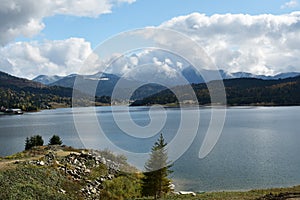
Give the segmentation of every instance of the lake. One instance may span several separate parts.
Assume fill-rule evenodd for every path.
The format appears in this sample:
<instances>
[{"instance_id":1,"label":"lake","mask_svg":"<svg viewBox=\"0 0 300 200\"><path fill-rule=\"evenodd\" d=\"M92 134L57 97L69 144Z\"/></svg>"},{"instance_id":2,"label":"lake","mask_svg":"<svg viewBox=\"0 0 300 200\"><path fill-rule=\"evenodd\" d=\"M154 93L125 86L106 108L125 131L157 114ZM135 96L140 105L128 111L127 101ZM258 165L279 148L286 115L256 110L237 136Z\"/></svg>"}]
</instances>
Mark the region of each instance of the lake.
<instances>
[{"instance_id":1,"label":"lake","mask_svg":"<svg viewBox=\"0 0 300 200\"><path fill-rule=\"evenodd\" d=\"M185 120L192 123L196 120L192 113L200 112L200 119L199 128L193 142L180 158L174 162L172 178L178 190L208 191L219 190L243 190L257 188L263 188L289 186L300 184L300 107L233 107L226 110L226 119L222 133L217 143L211 152L203 159L198 158L199 151L210 122L212 109L208 108L168 108L164 111L160 109L151 109L152 116L149 115L149 107L129 107L129 116L126 111L127 107L117 106L112 112L112 107L97 107L92 113L90 108L78 108L74 110L68 108L52 110L46 110L35 113L25 113L24 115L0 116L0 155L3 156L24 150L25 137L37 134L41 134L47 144L52 134L58 134L62 139L64 144L79 148L87 148L104 149L112 146L116 146L124 151L147 154L161 132L169 143L175 138L176 132L181 125L181 114L185 112ZM114 121L114 117L119 118L123 125L129 124L131 118L137 125L142 126L141 137L129 135L124 129L130 129L131 127L120 128ZM106 137L100 136L95 127L101 127ZM158 125L157 127L148 126L152 118ZM80 121L75 124L73 115L79 116ZM97 119L97 125L91 120L91 116ZM81 129L78 133L78 123L81 123ZM190 130L186 127L186 135L190 134ZM167 120L161 125L165 118Z\"/></svg>"}]
</instances>

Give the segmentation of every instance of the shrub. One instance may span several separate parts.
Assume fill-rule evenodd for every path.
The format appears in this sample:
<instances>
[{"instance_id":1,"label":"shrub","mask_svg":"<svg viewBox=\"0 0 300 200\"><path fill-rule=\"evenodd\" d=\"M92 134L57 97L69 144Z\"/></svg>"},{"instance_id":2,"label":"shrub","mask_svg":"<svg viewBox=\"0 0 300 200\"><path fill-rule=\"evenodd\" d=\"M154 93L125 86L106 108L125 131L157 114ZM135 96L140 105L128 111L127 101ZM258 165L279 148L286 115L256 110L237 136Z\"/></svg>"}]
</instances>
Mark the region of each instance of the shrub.
<instances>
[{"instance_id":1,"label":"shrub","mask_svg":"<svg viewBox=\"0 0 300 200\"><path fill-rule=\"evenodd\" d=\"M108 180L103 183L104 188L102 191L101 195L101 199L106 200L119 200L130 199L134 199L141 196L141 192L140 194L141 188L140 181L137 176L136 174L129 174L124 176L120 176L111 180Z\"/></svg>"},{"instance_id":2,"label":"shrub","mask_svg":"<svg viewBox=\"0 0 300 200\"><path fill-rule=\"evenodd\" d=\"M27 137L25 141L25 150L28 150L32 148L32 147L39 146L43 146L44 142L42 138L42 136L38 135L33 135L35 136L31 136L30 138Z\"/></svg>"}]
</instances>

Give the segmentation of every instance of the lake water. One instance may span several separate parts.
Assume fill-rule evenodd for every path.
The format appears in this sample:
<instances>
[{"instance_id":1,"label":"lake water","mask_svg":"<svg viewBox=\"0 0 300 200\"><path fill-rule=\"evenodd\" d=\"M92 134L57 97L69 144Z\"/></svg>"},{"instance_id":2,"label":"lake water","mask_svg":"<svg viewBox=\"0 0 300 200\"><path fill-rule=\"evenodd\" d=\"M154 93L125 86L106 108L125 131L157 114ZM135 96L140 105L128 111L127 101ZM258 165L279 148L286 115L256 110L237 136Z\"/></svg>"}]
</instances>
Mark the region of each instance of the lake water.
<instances>
[{"instance_id":1,"label":"lake water","mask_svg":"<svg viewBox=\"0 0 300 200\"><path fill-rule=\"evenodd\" d=\"M172 177L178 190L208 191L217 190L240 190L256 188L263 188L289 186L300 184L300 107L238 107L227 109L226 121L221 135L216 145L209 155L202 160L197 157L211 118L211 108L200 108L200 124L197 135L189 148L174 164ZM36 113L26 113L20 116L0 116L0 157L24 150L25 137L37 134L42 135L46 143L53 134L59 134L65 144L79 148L85 147L89 148L104 149L103 138L99 137L99 133L92 128L94 126L89 119L91 115L95 115L108 140L113 144L128 152L147 153L157 138L158 133L162 132L167 142L172 142L180 125L180 117L182 112L187 113L194 113L199 108L188 108L182 109L174 108L166 109L166 122L161 130L147 129L150 119L148 107L138 107L130 108L130 115L136 124L144 126L145 130L141 135L150 134L152 130L157 134L148 138L141 138L133 137L125 133L114 121L111 107L97 107L94 114L88 108L77 109L73 112L71 108L44 111ZM114 115L118 116L126 124L131 120L126 114L126 107L115 107ZM85 125L86 132L78 134L74 121L73 114L81 117L81 123ZM154 119L161 121L164 116L161 110L152 110ZM195 118L191 115L187 120L192 122Z\"/></svg>"}]
</instances>

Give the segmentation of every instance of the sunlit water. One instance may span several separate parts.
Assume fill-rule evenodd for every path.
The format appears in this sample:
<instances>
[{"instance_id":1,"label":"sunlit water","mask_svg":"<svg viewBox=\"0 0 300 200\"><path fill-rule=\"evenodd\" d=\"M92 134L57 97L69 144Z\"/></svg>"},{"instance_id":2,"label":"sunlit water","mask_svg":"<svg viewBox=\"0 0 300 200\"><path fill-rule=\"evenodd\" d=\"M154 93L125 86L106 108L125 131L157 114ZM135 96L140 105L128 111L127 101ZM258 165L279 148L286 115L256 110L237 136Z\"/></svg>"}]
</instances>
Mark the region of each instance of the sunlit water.
<instances>
[{"instance_id":1,"label":"sunlit water","mask_svg":"<svg viewBox=\"0 0 300 200\"><path fill-rule=\"evenodd\" d=\"M237 190L286 186L300 184L300 111L300 107L259 107L253 108L239 107L227 109L227 115L225 125L218 143L210 154L205 159L199 159L198 154L211 117L210 108L200 108L201 119L198 133L193 143L183 156L174 163L172 177L178 190L208 191L215 190ZM85 147L81 141L74 124L72 109L47 110L36 113L29 113L19 116L0 116L0 155L4 156L23 150L25 137L37 134L42 135L46 144L53 134L59 134L65 144L79 148L83 147L101 149L106 148L99 145L99 134L90 130L89 117L94 113L89 113L87 108L76 110L77 115L86 116L86 121L82 121L86 126L87 135ZM145 139L132 137L124 133L114 122L111 107L96 107L96 116L101 127L110 141L122 149L132 152L145 153L149 152L158 135ZM166 110L167 116L166 124L161 131L168 142L172 140L180 124L180 112L187 112L192 113L198 108L189 108L183 109L171 108ZM138 125L145 126L150 122L148 107L129 108L131 117ZM122 120L131 120L125 116L125 107L117 107L115 114L120 116ZM162 110L157 110L155 117L160 118ZM191 114L191 119L184 120L194 120Z\"/></svg>"}]
</instances>

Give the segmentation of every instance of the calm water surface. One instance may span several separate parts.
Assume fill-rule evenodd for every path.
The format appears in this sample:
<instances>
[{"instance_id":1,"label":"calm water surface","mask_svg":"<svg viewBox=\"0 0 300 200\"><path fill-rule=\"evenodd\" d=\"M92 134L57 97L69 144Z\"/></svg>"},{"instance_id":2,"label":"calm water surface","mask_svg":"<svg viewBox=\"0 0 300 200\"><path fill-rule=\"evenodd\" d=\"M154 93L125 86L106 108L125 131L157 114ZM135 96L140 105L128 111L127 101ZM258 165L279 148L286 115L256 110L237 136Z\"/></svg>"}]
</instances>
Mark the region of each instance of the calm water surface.
<instances>
[{"instance_id":1,"label":"calm water surface","mask_svg":"<svg viewBox=\"0 0 300 200\"><path fill-rule=\"evenodd\" d=\"M198 159L198 153L209 124L211 115L210 109L200 109L201 120L197 136L191 146L180 159L176 161L173 168L174 172L172 176L178 190L208 191L215 190L237 190L286 186L300 184L300 111L300 107L257 107L253 108L237 107L228 109L225 125L219 141L211 153L205 159ZM0 116L0 155L4 156L23 150L25 138L35 134L42 135L46 143L53 134L58 134L63 140L64 144L80 148L84 147L77 133L74 123L72 109L59 109L55 110L48 110L36 113L27 113L21 116ZM134 138L126 134L115 124L110 107L98 107L95 112L99 122L109 140L121 148L133 152L148 152L157 138L157 135L146 139ZM180 122L180 112L192 113L198 108L187 108L182 110L173 108L167 110L167 122L160 132L163 132L167 141L171 141L176 133ZM148 107L139 107L130 109L131 118L139 125L146 126L150 121ZM97 133L89 133L89 138L88 148L104 149L98 145ZM125 107L117 107L117 115L124 116L123 120L131 120L124 115ZM87 116L92 115L84 108L75 111L77 115ZM82 122L87 124L87 134L91 125L88 120ZM157 110L155 117L163 116ZM192 116L189 120L194 120Z\"/></svg>"}]
</instances>

